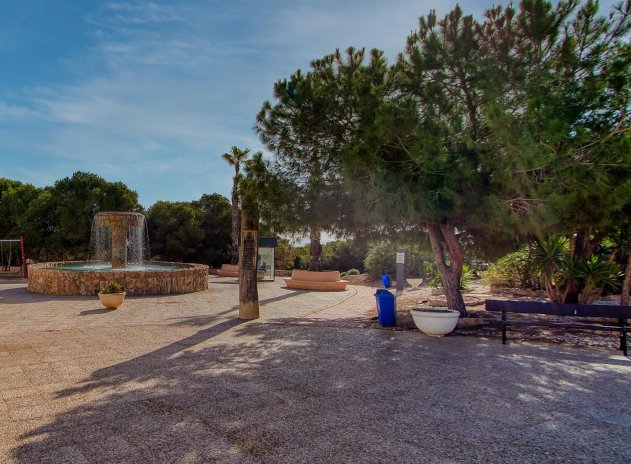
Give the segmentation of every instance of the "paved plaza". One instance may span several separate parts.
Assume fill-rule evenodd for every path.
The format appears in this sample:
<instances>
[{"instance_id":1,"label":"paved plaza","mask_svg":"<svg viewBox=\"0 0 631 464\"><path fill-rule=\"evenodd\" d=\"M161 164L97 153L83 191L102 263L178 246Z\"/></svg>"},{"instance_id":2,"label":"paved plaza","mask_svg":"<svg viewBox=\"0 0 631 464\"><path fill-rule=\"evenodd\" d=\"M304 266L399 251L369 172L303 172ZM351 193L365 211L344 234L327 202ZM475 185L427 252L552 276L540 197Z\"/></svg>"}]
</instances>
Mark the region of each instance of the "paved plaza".
<instances>
[{"instance_id":1,"label":"paved plaza","mask_svg":"<svg viewBox=\"0 0 631 464\"><path fill-rule=\"evenodd\" d=\"M631 462L631 361L611 350L542 344L514 343L504 346L496 339L458 336L432 338L415 331L397 331L370 328L368 321L374 310L374 288L353 285L343 292L308 292L282 288L282 281L260 283L261 318L255 321L238 320L238 284L236 279L211 277L209 290L187 295L127 298L120 310L103 310L96 297L63 297L29 294L22 282L0 281L0 462L15 463L317 463L338 462L467 463L471 462L584 463Z\"/></svg>"}]
</instances>

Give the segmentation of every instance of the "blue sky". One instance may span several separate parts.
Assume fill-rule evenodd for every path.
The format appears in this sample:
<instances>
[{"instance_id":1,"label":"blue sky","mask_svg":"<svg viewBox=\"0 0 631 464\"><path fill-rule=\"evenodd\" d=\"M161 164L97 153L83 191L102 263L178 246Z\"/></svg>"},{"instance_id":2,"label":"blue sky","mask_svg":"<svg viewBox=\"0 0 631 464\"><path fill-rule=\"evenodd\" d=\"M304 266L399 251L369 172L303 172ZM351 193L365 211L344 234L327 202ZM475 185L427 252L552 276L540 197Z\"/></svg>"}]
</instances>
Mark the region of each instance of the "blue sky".
<instances>
[{"instance_id":1,"label":"blue sky","mask_svg":"<svg viewBox=\"0 0 631 464\"><path fill-rule=\"evenodd\" d=\"M383 49L391 60L402 50L407 36L416 27L418 18L434 7L442 15L457 3L450 0L296 0L292 2L269 0L96 1L92 0L0 0L0 176L31 183L42 188L79 170L95 173L110 181L121 181L139 193L140 202L147 208L158 200L191 201L208 192L229 195L232 171L220 157L234 145L255 151L264 149L252 131L255 116L265 99L270 99L274 82L300 69L307 69L311 60L349 46ZM464 12L479 15L493 1L462 1Z\"/></svg>"}]
</instances>

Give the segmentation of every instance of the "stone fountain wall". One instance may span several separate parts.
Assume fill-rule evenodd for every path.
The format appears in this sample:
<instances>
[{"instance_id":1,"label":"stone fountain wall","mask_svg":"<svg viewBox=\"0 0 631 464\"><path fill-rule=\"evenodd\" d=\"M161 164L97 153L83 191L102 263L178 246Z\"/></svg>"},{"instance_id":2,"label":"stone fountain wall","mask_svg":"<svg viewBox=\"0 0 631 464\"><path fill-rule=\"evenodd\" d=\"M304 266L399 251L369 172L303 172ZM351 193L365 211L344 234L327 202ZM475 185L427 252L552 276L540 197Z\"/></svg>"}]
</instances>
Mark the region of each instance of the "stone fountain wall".
<instances>
[{"instance_id":1,"label":"stone fountain wall","mask_svg":"<svg viewBox=\"0 0 631 464\"><path fill-rule=\"evenodd\" d=\"M59 269L58 266L73 264L88 264L84 262L64 262L60 263L46 263L29 265L28 291L51 295L95 295L104 287L113 282L121 284L128 295L158 295L181 294L208 290L208 266L199 264L178 264L176 268L167 270L119 271L107 271L91 270L83 271ZM150 262L157 265L173 265L173 263Z\"/></svg>"}]
</instances>

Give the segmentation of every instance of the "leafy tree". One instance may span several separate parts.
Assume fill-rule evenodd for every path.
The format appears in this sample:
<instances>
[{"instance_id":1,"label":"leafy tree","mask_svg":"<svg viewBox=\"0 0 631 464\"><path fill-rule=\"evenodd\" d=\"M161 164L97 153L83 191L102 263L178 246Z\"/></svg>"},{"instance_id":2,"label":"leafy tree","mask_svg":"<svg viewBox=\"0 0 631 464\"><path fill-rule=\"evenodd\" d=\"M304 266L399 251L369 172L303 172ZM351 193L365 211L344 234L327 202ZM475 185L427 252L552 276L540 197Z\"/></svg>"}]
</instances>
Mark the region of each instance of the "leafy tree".
<instances>
[{"instance_id":1,"label":"leafy tree","mask_svg":"<svg viewBox=\"0 0 631 464\"><path fill-rule=\"evenodd\" d=\"M394 277L396 273L396 253L402 246L392 241L377 241L370 243L368 248L364 263L366 272L377 279L383 274L387 274ZM426 267L432 263L431 254L427 249L426 244L420 244L405 245L406 252L405 259L405 268L406 276L416 277L420 275L426 278L434 277L431 275L425 275ZM433 268L429 274L436 273Z\"/></svg>"},{"instance_id":2,"label":"leafy tree","mask_svg":"<svg viewBox=\"0 0 631 464\"><path fill-rule=\"evenodd\" d=\"M14 239L23 233L24 220L28 206L42 191L32 185L8 179L0 178L0 238L7 239Z\"/></svg>"},{"instance_id":3,"label":"leafy tree","mask_svg":"<svg viewBox=\"0 0 631 464\"><path fill-rule=\"evenodd\" d=\"M289 78L278 81L274 86L274 104L265 101L257 117L255 130L264 144L274 153L274 159L266 162L266 173L258 187L263 217L279 232L308 235L310 242L309 271L321 271L322 247L320 241L322 232L339 230L339 222L345 199L342 181L339 170L330 154L340 144L334 118L326 117L335 106L331 100L335 95L325 89L314 74L305 75L299 70Z\"/></svg>"},{"instance_id":4,"label":"leafy tree","mask_svg":"<svg viewBox=\"0 0 631 464\"><path fill-rule=\"evenodd\" d=\"M226 261L230 255L231 233L231 206L227 199L221 195L217 194L208 195L204 194L200 199L192 202L192 207L199 212L201 221L201 226L204 231L204 236L201 248L193 262L205 263L217 267Z\"/></svg>"},{"instance_id":5,"label":"leafy tree","mask_svg":"<svg viewBox=\"0 0 631 464\"><path fill-rule=\"evenodd\" d=\"M594 2L586 2L572 18L577 2L559 2L556 7L543 0L524 0L516 12L512 7L491 9L482 23L456 8L439 21L433 12L419 20L419 30L411 35L397 64L386 75L370 63L358 65L352 56L342 60L336 55L323 61L329 63L316 72L337 76L342 83L332 87L352 86L352 93L339 92L341 104L351 113L346 147L340 159L345 175L366 192L365 214L373 210L372 220L384 227L425 230L428 234L450 307L466 314L458 286L464 262L463 243L472 239L477 248L486 243L496 248L506 239L549 230L565 223L572 232L586 225L595 226L608 215L601 211L615 212L628 202L626 183L629 179L629 150L625 151L628 126L628 46L621 40L628 32L629 1L607 21L596 17ZM378 220L389 213L401 222ZM351 78L343 70L353 70ZM607 192L616 198L606 200Z\"/></svg>"},{"instance_id":6,"label":"leafy tree","mask_svg":"<svg viewBox=\"0 0 631 464\"><path fill-rule=\"evenodd\" d=\"M86 259L89 255L89 247L92 222L95 215L102 211L130 211L141 212L142 208L138 203L138 195L121 182L109 182L94 174L76 171L72 176L59 180L51 187L46 187L35 200L31 202L26 212L23 227L25 237L36 257L44 254L47 258L76 259Z\"/></svg>"},{"instance_id":7,"label":"leafy tree","mask_svg":"<svg viewBox=\"0 0 631 464\"><path fill-rule=\"evenodd\" d=\"M247 160L250 153L250 149L243 149L233 146L230 152L222 154L222 157L228 164L234 167L235 173L233 180L233 184L231 196L232 208L232 234L231 257L231 264L237 264L239 257L240 226L239 191L239 182L241 178L240 171L241 165Z\"/></svg>"},{"instance_id":8,"label":"leafy tree","mask_svg":"<svg viewBox=\"0 0 631 464\"><path fill-rule=\"evenodd\" d=\"M503 20L505 25L499 32L488 26L482 36L482 43L492 50L489 68L510 79L497 87L512 98L496 98L490 108L488 121L491 136L499 149L493 155L498 166L494 178L512 194L506 197L512 210L531 223L528 227L541 238L551 233L562 233L568 237L570 255L575 262L589 260L600 240L625 219L624 209L629 205L631 153L629 149L629 125L631 58L627 36L630 28L629 1L612 11L608 18L598 16L598 4L588 0L572 15L578 2L560 2L554 9L550 3L541 1L523 1L515 23L513 10L497 8L487 14L494 21ZM571 279L565 292L565 301L576 302L580 292ZM496 35L501 35L506 48L496 47Z\"/></svg>"},{"instance_id":9,"label":"leafy tree","mask_svg":"<svg viewBox=\"0 0 631 464\"><path fill-rule=\"evenodd\" d=\"M368 242L361 240L340 240L327 243L323 246L323 253L322 258L323 266L328 269L343 271L347 271L351 269L357 269L362 273L364 269L364 262L368 249Z\"/></svg>"},{"instance_id":10,"label":"leafy tree","mask_svg":"<svg viewBox=\"0 0 631 464\"><path fill-rule=\"evenodd\" d=\"M147 215L151 256L166 261L195 262L202 253L202 245L205 234L202 224L203 220L200 211L187 202L175 202L159 201L149 208Z\"/></svg>"},{"instance_id":11,"label":"leafy tree","mask_svg":"<svg viewBox=\"0 0 631 464\"><path fill-rule=\"evenodd\" d=\"M276 269L293 269L295 266L297 256L299 256L299 248L295 247L291 245L288 239L279 238L277 244L275 255L275 265Z\"/></svg>"}]
</instances>

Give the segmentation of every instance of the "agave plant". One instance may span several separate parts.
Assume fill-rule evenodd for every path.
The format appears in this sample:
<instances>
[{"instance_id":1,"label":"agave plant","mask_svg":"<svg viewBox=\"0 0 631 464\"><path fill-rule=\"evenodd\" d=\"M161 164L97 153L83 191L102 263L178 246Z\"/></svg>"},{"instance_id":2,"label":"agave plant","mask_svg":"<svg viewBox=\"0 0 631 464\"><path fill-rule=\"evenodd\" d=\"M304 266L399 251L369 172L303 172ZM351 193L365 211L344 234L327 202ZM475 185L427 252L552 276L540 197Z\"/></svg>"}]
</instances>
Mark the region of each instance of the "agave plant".
<instances>
[{"instance_id":1,"label":"agave plant","mask_svg":"<svg viewBox=\"0 0 631 464\"><path fill-rule=\"evenodd\" d=\"M577 276L583 281L584 287L580 295L580 303L589 303L599 298L605 289L615 292L620 291L623 274L618 264L610 261L598 255L593 255L588 260L581 262L578 268Z\"/></svg>"},{"instance_id":2,"label":"agave plant","mask_svg":"<svg viewBox=\"0 0 631 464\"><path fill-rule=\"evenodd\" d=\"M558 303L562 303L565 297L562 289L565 285L567 281L567 273L563 271L567 267L568 259L568 242L567 238L559 236L549 236L542 239L536 239L534 248L535 258L541 269L546 290L551 301Z\"/></svg>"}]
</instances>

